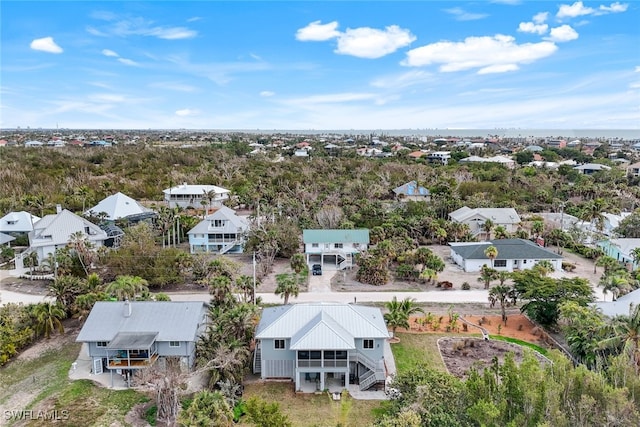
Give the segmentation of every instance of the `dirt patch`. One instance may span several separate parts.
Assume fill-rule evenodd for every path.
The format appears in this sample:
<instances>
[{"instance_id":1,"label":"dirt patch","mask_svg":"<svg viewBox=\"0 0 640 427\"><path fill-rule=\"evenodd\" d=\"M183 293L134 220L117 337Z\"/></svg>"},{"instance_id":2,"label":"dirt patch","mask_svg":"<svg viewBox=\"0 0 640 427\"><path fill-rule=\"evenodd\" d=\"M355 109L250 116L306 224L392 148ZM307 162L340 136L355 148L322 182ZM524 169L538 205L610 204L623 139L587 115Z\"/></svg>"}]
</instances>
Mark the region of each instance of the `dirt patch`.
<instances>
[{"instance_id":1,"label":"dirt patch","mask_svg":"<svg viewBox=\"0 0 640 427\"><path fill-rule=\"evenodd\" d=\"M0 281L0 290L4 290L28 294L41 295L46 295L51 281L47 280L32 280L15 277L6 277Z\"/></svg>"},{"instance_id":2,"label":"dirt patch","mask_svg":"<svg viewBox=\"0 0 640 427\"><path fill-rule=\"evenodd\" d=\"M491 340L486 341L481 338L455 337L445 337L438 340L438 346L445 365L448 371L453 375L464 380L468 375L469 369L473 367L483 370L493 365L494 357L501 363L502 363L508 353L513 353L516 363L520 363L524 358L525 348L519 345L501 341ZM542 363L548 363L548 359L536 352L529 350Z\"/></svg>"},{"instance_id":3,"label":"dirt patch","mask_svg":"<svg viewBox=\"0 0 640 427\"><path fill-rule=\"evenodd\" d=\"M503 322L500 315L464 315L465 320L475 325L481 326L488 331L490 335L499 335L517 339L535 344L543 347L547 346L545 334L523 315L519 314L509 314L506 327ZM459 318L456 322L451 322L448 314L437 314L429 313L425 316L417 316L410 319L410 329L398 328L397 332L418 333L459 333L463 334L472 333L481 333L480 329L469 325L465 325Z\"/></svg>"}]
</instances>

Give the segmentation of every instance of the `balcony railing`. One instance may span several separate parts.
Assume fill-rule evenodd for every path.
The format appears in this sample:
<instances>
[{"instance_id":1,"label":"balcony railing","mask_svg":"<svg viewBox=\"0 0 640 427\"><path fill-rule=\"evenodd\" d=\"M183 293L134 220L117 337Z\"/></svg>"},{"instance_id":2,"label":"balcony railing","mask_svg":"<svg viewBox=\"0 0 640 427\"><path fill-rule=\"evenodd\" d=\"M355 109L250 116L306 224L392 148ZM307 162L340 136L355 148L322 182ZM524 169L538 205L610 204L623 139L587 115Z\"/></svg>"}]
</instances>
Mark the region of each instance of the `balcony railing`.
<instances>
[{"instance_id":1,"label":"balcony railing","mask_svg":"<svg viewBox=\"0 0 640 427\"><path fill-rule=\"evenodd\" d=\"M348 366L348 362L346 359L340 360L322 360L316 359L312 360L304 359L297 359L298 367L307 368L311 367L326 368L345 368Z\"/></svg>"},{"instance_id":2,"label":"balcony railing","mask_svg":"<svg viewBox=\"0 0 640 427\"><path fill-rule=\"evenodd\" d=\"M135 358L131 357L127 358L110 358L108 361L108 367L111 369L133 369L150 367L157 360L158 356L157 354L154 354L149 357L143 358Z\"/></svg>"}]
</instances>

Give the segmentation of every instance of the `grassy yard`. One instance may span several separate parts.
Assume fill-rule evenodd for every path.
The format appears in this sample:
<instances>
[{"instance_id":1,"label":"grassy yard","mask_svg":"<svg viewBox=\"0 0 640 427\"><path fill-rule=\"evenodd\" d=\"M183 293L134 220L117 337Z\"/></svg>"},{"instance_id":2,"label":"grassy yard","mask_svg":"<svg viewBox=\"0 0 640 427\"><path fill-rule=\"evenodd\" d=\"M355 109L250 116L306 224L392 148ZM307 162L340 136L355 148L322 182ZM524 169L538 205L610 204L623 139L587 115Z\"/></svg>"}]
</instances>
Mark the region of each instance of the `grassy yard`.
<instances>
[{"instance_id":1,"label":"grassy yard","mask_svg":"<svg viewBox=\"0 0 640 427\"><path fill-rule=\"evenodd\" d=\"M344 394L340 401L333 401L328 393L314 394L295 394L293 383L255 383L245 385L244 400L256 396L268 401L279 403L281 409L289 418L295 427L334 427L339 425L345 427L351 426L356 427L371 425L374 420L374 411L382 404L378 401L355 400ZM238 423L238 427L248 427L249 424Z\"/></svg>"},{"instance_id":2,"label":"grassy yard","mask_svg":"<svg viewBox=\"0 0 640 427\"><path fill-rule=\"evenodd\" d=\"M145 396L132 390L120 391L109 390L95 386L92 382L87 380L71 381L68 377L69 368L77 356L81 345L73 342L66 342L61 347L47 351L35 359L23 361L14 361L0 369L0 405L3 417L6 411L20 411L25 410L42 411L49 415L56 414L60 419L54 423L58 426L72 426L87 425L100 426L123 425L125 415L135 404L148 400ZM22 421L10 421L2 419L9 425L43 426L44 420Z\"/></svg>"},{"instance_id":3,"label":"grassy yard","mask_svg":"<svg viewBox=\"0 0 640 427\"><path fill-rule=\"evenodd\" d=\"M437 345L437 340L444 336L451 336L446 334L415 334L398 332L396 335L400 339L399 343L390 344L393 352L398 372L402 372L407 371L410 367L420 363L424 363L436 370L446 371L445 367L439 352Z\"/></svg>"}]
</instances>

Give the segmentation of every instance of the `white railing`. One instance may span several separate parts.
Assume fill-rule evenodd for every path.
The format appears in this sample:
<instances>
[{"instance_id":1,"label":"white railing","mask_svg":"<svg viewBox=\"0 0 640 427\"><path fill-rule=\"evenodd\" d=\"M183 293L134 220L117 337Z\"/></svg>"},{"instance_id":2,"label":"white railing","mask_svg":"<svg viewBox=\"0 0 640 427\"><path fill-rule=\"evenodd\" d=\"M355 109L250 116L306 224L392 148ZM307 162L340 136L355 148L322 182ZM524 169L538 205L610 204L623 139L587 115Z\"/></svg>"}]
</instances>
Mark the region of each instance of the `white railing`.
<instances>
[{"instance_id":1,"label":"white railing","mask_svg":"<svg viewBox=\"0 0 640 427\"><path fill-rule=\"evenodd\" d=\"M240 243L238 242L240 241L236 240L232 242L223 247L219 252L219 254L224 254L226 253L234 247Z\"/></svg>"},{"instance_id":2,"label":"white railing","mask_svg":"<svg viewBox=\"0 0 640 427\"><path fill-rule=\"evenodd\" d=\"M254 352L253 368L253 372L256 374L261 373L261 350L259 345L256 345Z\"/></svg>"},{"instance_id":3,"label":"white railing","mask_svg":"<svg viewBox=\"0 0 640 427\"><path fill-rule=\"evenodd\" d=\"M353 352L355 353L350 353L349 358L350 361L362 363L365 366L372 371L374 371L378 370L378 363L364 354L357 352Z\"/></svg>"}]
</instances>

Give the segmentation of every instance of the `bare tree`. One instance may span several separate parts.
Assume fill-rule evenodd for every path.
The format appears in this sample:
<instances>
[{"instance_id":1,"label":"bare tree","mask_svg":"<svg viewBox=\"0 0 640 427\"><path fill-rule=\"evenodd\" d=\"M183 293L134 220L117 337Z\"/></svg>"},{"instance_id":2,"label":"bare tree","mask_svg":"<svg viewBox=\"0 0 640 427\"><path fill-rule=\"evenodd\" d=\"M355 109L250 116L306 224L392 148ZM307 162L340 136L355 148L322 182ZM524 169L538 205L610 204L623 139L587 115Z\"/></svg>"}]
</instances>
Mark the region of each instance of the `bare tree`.
<instances>
[{"instance_id":1,"label":"bare tree","mask_svg":"<svg viewBox=\"0 0 640 427\"><path fill-rule=\"evenodd\" d=\"M334 229L338 228L342 221L343 217L343 212L341 208L337 206L325 206L318 211L316 215L316 219L321 228L326 229Z\"/></svg>"}]
</instances>

